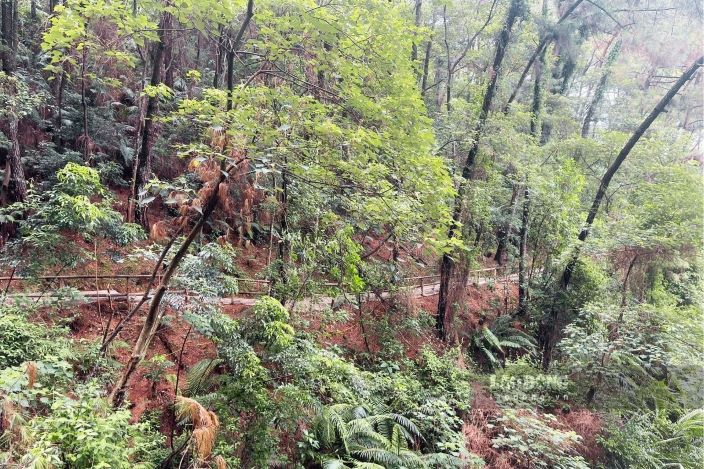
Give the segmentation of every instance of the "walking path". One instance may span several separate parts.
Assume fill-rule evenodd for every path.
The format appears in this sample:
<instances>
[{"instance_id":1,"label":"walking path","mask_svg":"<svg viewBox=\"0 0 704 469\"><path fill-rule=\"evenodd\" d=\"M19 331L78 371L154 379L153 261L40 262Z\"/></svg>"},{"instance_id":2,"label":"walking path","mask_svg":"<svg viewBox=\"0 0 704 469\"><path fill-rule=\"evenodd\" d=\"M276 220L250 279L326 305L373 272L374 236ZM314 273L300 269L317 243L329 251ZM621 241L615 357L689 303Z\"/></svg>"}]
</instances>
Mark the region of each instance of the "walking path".
<instances>
[{"instance_id":1,"label":"walking path","mask_svg":"<svg viewBox=\"0 0 704 469\"><path fill-rule=\"evenodd\" d=\"M16 292L10 293L13 282L21 282L31 279L20 277L0 277L0 282L7 282L7 287L1 303L6 304L12 304L18 302L27 302L31 304L51 304L67 297L56 290L41 292ZM122 292L112 289L86 290L75 292L79 294L79 298L89 302L94 302L103 300L137 302L141 300L144 295L143 291L130 292L129 288ZM437 295L439 291L440 284L432 279L439 279L438 275L405 278L401 281L409 285L403 286L398 290L408 290L413 298ZM307 298L294 304L296 310L310 311L336 307L346 303L358 301L356 295L346 294L335 298L329 297L315 297ZM499 275L499 270L495 268L471 271L468 278L467 286L482 286L493 283L515 282L518 278L518 274ZM263 292L250 292L248 296L238 295L220 298L220 302L224 305L253 305L256 301L256 297L267 293ZM372 301L379 298L386 299L396 293L385 291L378 294L367 292L361 294L361 301ZM114 276L98 276L103 281L121 279L132 279L146 277L141 275L118 275ZM61 278L73 280L80 279L90 280L96 278L89 276L64 276L50 279L54 281ZM251 283L266 284L264 280L242 279L243 284ZM189 292L182 290L172 290L169 292L183 294L188 302ZM481 276L488 273L493 275Z\"/></svg>"}]
</instances>

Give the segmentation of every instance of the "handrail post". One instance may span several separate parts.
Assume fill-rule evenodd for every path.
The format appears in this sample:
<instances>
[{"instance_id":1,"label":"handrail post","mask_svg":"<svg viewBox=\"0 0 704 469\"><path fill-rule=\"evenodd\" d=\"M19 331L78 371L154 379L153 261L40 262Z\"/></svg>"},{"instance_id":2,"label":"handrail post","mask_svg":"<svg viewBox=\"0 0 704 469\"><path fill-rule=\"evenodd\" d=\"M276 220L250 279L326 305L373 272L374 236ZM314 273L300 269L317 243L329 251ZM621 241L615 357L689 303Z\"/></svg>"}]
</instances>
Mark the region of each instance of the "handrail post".
<instances>
[{"instance_id":1,"label":"handrail post","mask_svg":"<svg viewBox=\"0 0 704 469\"><path fill-rule=\"evenodd\" d=\"M420 283L421 297L424 297L424 283L422 275L420 278Z\"/></svg>"}]
</instances>

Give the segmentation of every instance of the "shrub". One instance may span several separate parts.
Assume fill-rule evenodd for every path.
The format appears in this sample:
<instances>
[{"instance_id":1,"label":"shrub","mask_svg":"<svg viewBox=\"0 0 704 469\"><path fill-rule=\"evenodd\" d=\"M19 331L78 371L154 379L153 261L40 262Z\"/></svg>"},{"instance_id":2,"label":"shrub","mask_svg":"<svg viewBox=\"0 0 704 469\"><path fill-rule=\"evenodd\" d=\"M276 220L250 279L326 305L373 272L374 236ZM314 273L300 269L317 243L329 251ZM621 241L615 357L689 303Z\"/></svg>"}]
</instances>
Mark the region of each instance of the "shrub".
<instances>
[{"instance_id":1,"label":"shrub","mask_svg":"<svg viewBox=\"0 0 704 469\"><path fill-rule=\"evenodd\" d=\"M244 325L243 335L250 340L264 344L268 349L279 350L287 347L292 344L294 333L293 327L288 324L289 314L285 307L277 300L268 296L262 296L255 304L252 310L252 316L251 321Z\"/></svg>"},{"instance_id":2,"label":"shrub","mask_svg":"<svg viewBox=\"0 0 704 469\"><path fill-rule=\"evenodd\" d=\"M684 414L677 418L672 419L660 412L637 412L625 414L623 421L612 422L607 431L608 436L600 440L607 451L610 467L621 468L635 467L640 468L681 467L689 468L701 467L701 462L704 458L704 411L698 409Z\"/></svg>"},{"instance_id":3,"label":"shrub","mask_svg":"<svg viewBox=\"0 0 704 469\"><path fill-rule=\"evenodd\" d=\"M96 386L89 386L75 390L75 398L62 395L55 399L51 406L51 413L45 416L36 417L29 422L27 427L29 447L21 462L36 467L70 467L78 469L99 468L127 469L135 467L142 468L151 467L149 454L161 444L163 438L151 432L145 424L130 425L130 414L128 410L111 410L106 401L101 397Z\"/></svg>"},{"instance_id":4,"label":"shrub","mask_svg":"<svg viewBox=\"0 0 704 469\"><path fill-rule=\"evenodd\" d=\"M418 422L418 426L419 430L424 437L428 448L432 452L441 452L450 454L456 457L465 456L466 450L463 436L461 432L462 422L453 408L448 403L444 398L430 398L411 414L414 421Z\"/></svg>"},{"instance_id":5,"label":"shrub","mask_svg":"<svg viewBox=\"0 0 704 469\"><path fill-rule=\"evenodd\" d=\"M130 184L123 178L123 167L120 165L112 161L99 162L97 167L100 178L103 184L121 187L126 187Z\"/></svg>"},{"instance_id":6,"label":"shrub","mask_svg":"<svg viewBox=\"0 0 704 469\"><path fill-rule=\"evenodd\" d=\"M452 349L440 357L429 347L425 347L421 352L421 357L418 364L418 376L427 388L430 396L446 398L449 404L461 411L468 411L471 401L470 372L459 367L458 363L461 352L459 348Z\"/></svg>"},{"instance_id":7,"label":"shrub","mask_svg":"<svg viewBox=\"0 0 704 469\"><path fill-rule=\"evenodd\" d=\"M122 223L121 217L112 217L105 225L105 235L121 246L126 246L136 242L147 238L146 232L144 230L140 225L132 223Z\"/></svg>"},{"instance_id":8,"label":"shrub","mask_svg":"<svg viewBox=\"0 0 704 469\"><path fill-rule=\"evenodd\" d=\"M544 373L525 359L520 359L515 362L508 362L504 369L490 376L490 389L496 400L501 406L516 407L532 407L539 406L545 408L553 407L559 399L566 400L570 389L570 383L566 377Z\"/></svg>"},{"instance_id":9,"label":"shrub","mask_svg":"<svg viewBox=\"0 0 704 469\"><path fill-rule=\"evenodd\" d=\"M521 467L561 468L566 469L588 469L589 465L577 452L580 441L580 437L572 431L564 431L556 428L556 418L548 414L540 415L531 411L525 411L505 410L503 416L498 418L497 422L501 425L501 430L493 440L493 446L508 452L514 462Z\"/></svg>"},{"instance_id":10,"label":"shrub","mask_svg":"<svg viewBox=\"0 0 704 469\"><path fill-rule=\"evenodd\" d=\"M231 246L212 242L203 246L198 253L187 255L182 262L174 281L175 286L186 289L206 298L217 298L228 295L236 294L238 290L237 278L244 275L236 264L237 251Z\"/></svg>"},{"instance_id":11,"label":"shrub","mask_svg":"<svg viewBox=\"0 0 704 469\"><path fill-rule=\"evenodd\" d=\"M49 329L31 322L27 318L19 309L14 307L0 306L0 369L16 366L26 361L39 359L55 350L61 345L57 339L63 335L62 331L55 329Z\"/></svg>"}]
</instances>

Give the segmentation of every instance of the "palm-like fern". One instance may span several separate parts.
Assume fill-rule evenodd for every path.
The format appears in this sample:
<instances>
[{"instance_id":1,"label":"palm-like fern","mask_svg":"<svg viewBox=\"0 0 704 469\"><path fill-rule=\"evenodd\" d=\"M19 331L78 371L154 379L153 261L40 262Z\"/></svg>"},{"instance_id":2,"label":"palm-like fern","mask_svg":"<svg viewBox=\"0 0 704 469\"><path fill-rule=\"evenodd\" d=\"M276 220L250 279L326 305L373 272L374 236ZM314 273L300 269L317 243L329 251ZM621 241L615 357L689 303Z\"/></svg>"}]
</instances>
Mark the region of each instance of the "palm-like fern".
<instances>
[{"instance_id":1,"label":"palm-like fern","mask_svg":"<svg viewBox=\"0 0 704 469\"><path fill-rule=\"evenodd\" d=\"M481 352L489 361L492 367L500 366L501 363L506 356L508 349L530 351L534 351L536 347L536 342L532 337L524 332L511 326L511 316L499 316L490 327L483 326L481 330L474 333L470 338L471 345L477 352Z\"/></svg>"},{"instance_id":2,"label":"palm-like fern","mask_svg":"<svg viewBox=\"0 0 704 469\"><path fill-rule=\"evenodd\" d=\"M213 373L217 367L223 362L223 360L206 358L198 362L191 367L186 375L185 386L183 392L184 395L190 397L199 396L208 391L214 386Z\"/></svg>"},{"instance_id":3,"label":"palm-like fern","mask_svg":"<svg viewBox=\"0 0 704 469\"><path fill-rule=\"evenodd\" d=\"M421 468L426 466L421 455L410 448L413 444L423 439L418 429L414 423L402 415L389 412L372 412L368 407L349 404L334 404L324 408L315 420L314 431L321 445L321 449L329 454L322 462L325 469L348 468L374 469L396 467ZM374 409L377 411L386 409Z\"/></svg>"}]
</instances>

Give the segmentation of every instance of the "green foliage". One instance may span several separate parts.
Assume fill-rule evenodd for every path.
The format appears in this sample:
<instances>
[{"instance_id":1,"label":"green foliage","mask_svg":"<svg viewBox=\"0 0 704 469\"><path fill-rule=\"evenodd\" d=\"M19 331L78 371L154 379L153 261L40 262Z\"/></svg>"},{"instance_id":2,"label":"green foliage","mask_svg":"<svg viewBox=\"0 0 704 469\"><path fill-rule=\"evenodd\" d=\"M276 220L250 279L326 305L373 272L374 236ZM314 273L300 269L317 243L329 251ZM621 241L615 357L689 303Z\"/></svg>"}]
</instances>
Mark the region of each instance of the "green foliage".
<instances>
[{"instance_id":1,"label":"green foliage","mask_svg":"<svg viewBox=\"0 0 704 469\"><path fill-rule=\"evenodd\" d=\"M152 382L153 388L166 377L166 373L169 368L174 365L173 363L166 358L166 356L159 354L160 355L155 355L149 359L144 361L141 365L144 371L145 378Z\"/></svg>"},{"instance_id":2,"label":"green foliage","mask_svg":"<svg viewBox=\"0 0 704 469\"><path fill-rule=\"evenodd\" d=\"M703 457L704 419L700 408L673 418L659 412L648 412L626 413L621 422L613 422L602 442L609 456L609 463L617 468L625 468L629 467L646 468L679 467L692 468L700 466Z\"/></svg>"},{"instance_id":3,"label":"green foliage","mask_svg":"<svg viewBox=\"0 0 704 469\"><path fill-rule=\"evenodd\" d=\"M218 357L201 360L184 373L182 393L213 409L222 420L214 451L232 467L468 467L481 462L468 452L461 425L471 411L472 387L487 383L504 415L495 423L497 456L486 452L489 464L534 467L584 467L577 438L541 412L558 405L595 405L611 423L603 442L610 467L695 466L701 451L701 408L704 329L702 325L702 191L697 112L700 89L688 85L641 139L611 182L585 244L575 240L601 177L677 69L694 55L686 48L672 49L671 44L692 44L702 13L688 4L665 8L667 15L635 8L630 1L583 2L576 12L560 19L565 2L539 2L338 0L334 2L258 0L235 55L229 107L222 87L223 61L245 12L246 0L174 0L166 1L64 0L49 13L26 1L9 1L19 43L5 45L0 83L0 159L18 144L29 188L27 201L0 207L2 266L20 275L70 271L94 260L86 242L108 238L137 255L146 233L139 225L123 223L124 193L134 175L153 179L136 194L151 223L165 214L151 202L163 200L174 224L186 229L193 217L176 209L200 211L196 196L217 169L209 163L242 161L219 189L218 208L179 267L161 307L178 314L217 346ZM148 461L139 452L160 453L145 426L127 424L127 413L109 411L96 388L108 388L118 365L93 342L67 339L65 330L41 326L20 308L0 308L0 398L17 411L1 442L0 465L17 464L18 450L28 449L27 464L72 467L125 467ZM393 301L402 289L400 278L432 272L437 253L457 253L468 265L495 250L498 232L508 232L507 274L516 270L520 198L523 187L530 189L528 248L530 315L519 328L508 315L467 334L462 346L443 353L422 346L416 363L408 358L409 335L425 340L433 314L410 314ZM225 242L235 233L257 267L265 244L271 245L262 277L271 280L271 297L263 297L236 321L219 311L220 297L238 294L244 256ZM329 341L354 314L346 306L366 292L379 292L384 315L359 310L359 326L383 348L378 352L352 355ZM564 335L550 369L540 371L526 358L538 350L531 332L541 316L562 313ZM532 71L509 109L499 112L540 38L550 38L538 75ZM510 34L502 67L490 67L509 3L520 6L522 21ZM479 145L468 188L453 222L453 202L469 147ZM40 317L67 324L65 300L74 299L76 289L61 289ZM291 318L284 304L313 305L315 295L334 299L331 311ZM477 134L482 98L491 77L498 78L492 110ZM170 362L158 355L144 363L147 380L162 381ZM581 253L568 290L558 287L559 273L578 247ZM463 352L493 372L488 376L464 368ZM592 133L586 139L579 133L588 106ZM140 149L150 154L148 168L135 168ZM302 332L311 322L325 332L313 338ZM24 426L33 439L22 442L14 431ZM148 121L152 124L146 149L140 139ZM154 262L162 246L155 246L147 258ZM155 83L145 81L156 64ZM191 160L187 171L175 156ZM191 441L187 431L174 442ZM38 382L29 385L35 365ZM87 376L100 382L85 387ZM147 122L145 109L157 110Z\"/></svg>"},{"instance_id":4,"label":"green foliage","mask_svg":"<svg viewBox=\"0 0 704 469\"><path fill-rule=\"evenodd\" d=\"M408 447L414 440L423 438L415 424L401 415L375 412L367 408L350 404L333 404L324 408L314 421L313 426L315 439L309 438L308 444L322 452L319 461L323 467L357 467L364 462L374 464L380 467L426 467L422 458ZM336 456L331 457L326 454L332 453Z\"/></svg>"},{"instance_id":5,"label":"green foliage","mask_svg":"<svg viewBox=\"0 0 704 469\"><path fill-rule=\"evenodd\" d=\"M513 327L513 319L509 316L500 316L489 326L484 325L476 332L471 336L470 341L472 349L475 353L480 353L482 357L487 360L492 368L500 367L511 351L515 352L533 352L536 348L536 342L531 336L524 332Z\"/></svg>"},{"instance_id":6,"label":"green foliage","mask_svg":"<svg viewBox=\"0 0 704 469\"><path fill-rule=\"evenodd\" d=\"M80 233L87 238L105 233L119 243L126 244L145 237L143 231L134 224L122 224L122 216L112 208L112 198L101 183L98 172L92 168L70 161L56 172L56 185L40 193L31 191L26 202L10 208L25 216L18 221L22 237L5 251L30 269L32 264L39 270L49 265L58 264L66 267L79 261L86 256L72 243L66 243L64 229ZM22 254L24 249L31 249L36 256L27 260ZM102 197L96 201L96 196Z\"/></svg>"},{"instance_id":7,"label":"green foliage","mask_svg":"<svg viewBox=\"0 0 704 469\"><path fill-rule=\"evenodd\" d=\"M461 431L463 421L457 414L456 410L443 398L429 398L411 413L414 421L418 422L418 427L429 450L436 453L445 453L464 460L468 456L465 446L464 436Z\"/></svg>"},{"instance_id":8,"label":"green foliage","mask_svg":"<svg viewBox=\"0 0 704 469\"><path fill-rule=\"evenodd\" d=\"M271 297L265 296L257 300L252 310L251 320L245 322L244 336L249 340L262 343L267 349L276 350L284 349L292 344L294 332L293 328L288 324L289 316L288 312L279 301Z\"/></svg>"},{"instance_id":9,"label":"green foliage","mask_svg":"<svg viewBox=\"0 0 704 469\"><path fill-rule=\"evenodd\" d=\"M43 142L35 149L27 149L23 158L23 163L27 171L34 175L38 183L37 189L46 190L50 189L56 185L58 172L70 162L78 164L82 163L82 155L78 152L67 150L63 152L59 152L54 144L49 142Z\"/></svg>"},{"instance_id":10,"label":"green foliage","mask_svg":"<svg viewBox=\"0 0 704 469\"><path fill-rule=\"evenodd\" d=\"M528 465L535 467L571 469L587 469L590 465L577 453L580 437L573 432L561 430L556 425L556 418L549 414L540 415L531 411L523 411L505 410L503 416L496 419L501 428L498 434L492 441L494 447L506 449L514 461L521 466Z\"/></svg>"},{"instance_id":11,"label":"green foliage","mask_svg":"<svg viewBox=\"0 0 704 469\"><path fill-rule=\"evenodd\" d=\"M152 467L150 452L163 442L163 437L155 435L144 424L130 425L130 414L128 410L111 410L96 388L96 386L75 389L75 397L57 396L51 405L49 415L32 418L27 427L29 445L26 453L22 458L22 463L37 467L113 468Z\"/></svg>"},{"instance_id":12,"label":"green foliage","mask_svg":"<svg viewBox=\"0 0 704 469\"><path fill-rule=\"evenodd\" d=\"M188 397L198 396L204 394L215 386L215 380L212 375L214 371L223 361L219 359L212 359L206 358L196 363L190 367L186 376L183 394Z\"/></svg>"},{"instance_id":13,"label":"green foliage","mask_svg":"<svg viewBox=\"0 0 704 469\"><path fill-rule=\"evenodd\" d=\"M670 361L669 353L670 345L665 335L665 325L663 316L647 306L623 311L616 307L597 304L587 306L582 321L569 326L566 331L566 337L559 345L565 356L565 363L567 371L577 378L584 388L594 387L600 391L606 391L606 398L612 397L625 404L628 394L633 392L641 386L663 378Z\"/></svg>"},{"instance_id":14,"label":"green foliage","mask_svg":"<svg viewBox=\"0 0 704 469\"><path fill-rule=\"evenodd\" d=\"M0 306L0 369L16 366L26 361L36 360L55 352L65 344L64 339L65 331L58 329L48 329L32 322L27 318L27 313L18 307Z\"/></svg>"},{"instance_id":15,"label":"green foliage","mask_svg":"<svg viewBox=\"0 0 704 469\"><path fill-rule=\"evenodd\" d=\"M103 162L98 162L97 168L102 184L120 187L127 187L128 183L123 179L123 167L120 165L112 161L107 161Z\"/></svg>"},{"instance_id":16,"label":"green foliage","mask_svg":"<svg viewBox=\"0 0 704 469\"><path fill-rule=\"evenodd\" d=\"M428 346L422 349L417 371L420 381L430 388L432 397L445 398L449 404L461 411L469 409L471 398L470 373L466 370L459 367L457 362L461 353L459 348L452 349L440 357Z\"/></svg>"},{"instance_id":17,"label":"green foliage","mask_svg":"<svg viewBox=\"0 0 704 469\"><path fill-rule=\"evenodd\" d=\"M174 279L174 285L188 290L207 299L218 298L236 294L238 290L237 278L243 276L241 270L236 264L237 252L230 244L222 245L218 243L212 242L203 245L197 253L189 254L184 258Z\"/></svg>"},{"instance_id":18,"label":"green foliage","mask_svg":"<svg viewBox=\"0 0 704 469\"><path fill-rule=\"evenodd\" d=\"M0 119L20 119L28 116L35 112L36 108L41 105L46 98L44 93L31 90L27 83L16 76L10 75L0 71Z\"/></svg>"},{"instance_id":19,"label":"green foliage","mask_svg":"<svg viewBox=\"0 0 704 469\"><path fill-rule=\"evenodd\" d=\"M523 408L533 408L537 406L548 409L554 407L558 400L567 401L571 387L569 382L564 376L543 373L535 365L524 359L520 359L514 362L507 362L503 368L490 376L490 389L496 400L501 406Z\"/></svg>"}]
</instances>

